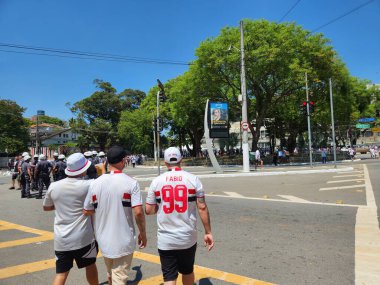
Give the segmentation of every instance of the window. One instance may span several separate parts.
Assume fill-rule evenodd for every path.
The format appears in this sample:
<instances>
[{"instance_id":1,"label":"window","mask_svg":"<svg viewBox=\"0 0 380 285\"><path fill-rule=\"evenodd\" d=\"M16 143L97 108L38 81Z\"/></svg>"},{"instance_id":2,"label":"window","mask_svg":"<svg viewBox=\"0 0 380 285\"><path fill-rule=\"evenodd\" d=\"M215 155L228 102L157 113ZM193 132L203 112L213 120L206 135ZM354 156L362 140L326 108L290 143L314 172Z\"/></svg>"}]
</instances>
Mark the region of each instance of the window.
<instances>
[{"instance_id":1,"label":"window","mask_svg":"<svg viewBox=\"0 0 380 285\"><path fill-rule=\"evenodd\" d=\"M61 137L61 134L59 134L59 137Z\"/></svg>"},{"instance_id":2,"label":"window","mask_svg":"<svg viewBox=\"0 0 380 285\"><path fill-rule=\"evenodd\" d=\"M369 137L373 136L373 132L371 131L366 131L364 135L365 137Z\"/></svg>"}]
</instances>

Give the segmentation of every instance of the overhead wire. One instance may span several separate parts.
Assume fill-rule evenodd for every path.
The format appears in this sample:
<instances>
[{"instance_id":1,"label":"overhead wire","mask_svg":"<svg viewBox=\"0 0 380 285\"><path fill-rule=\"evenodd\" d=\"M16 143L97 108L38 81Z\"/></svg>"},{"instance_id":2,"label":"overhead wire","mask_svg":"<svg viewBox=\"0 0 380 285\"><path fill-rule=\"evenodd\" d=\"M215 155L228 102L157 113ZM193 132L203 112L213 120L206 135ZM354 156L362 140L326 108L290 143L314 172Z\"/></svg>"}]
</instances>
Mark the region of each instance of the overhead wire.
<instances>
[{"instance_id":1,"label":"overhead wire","mask_svg":"<svg viewBox=\"0 0 380 285\"><path fill-rule=\"evenodd\" d=\"M160 59L127 56L121 55L110 54L79 51L71 50L59 49L44 47L34 46L30 46L8 43L0 43L0 47L7 48L26 50L30 50L35 52L30 52L11 50L6 50L2 49L1 52L8 52L30 54L46 56L52 56L73 58L84 59L96 60L113 61L123 62L142 63L161 64L178 65L189 65L189 62Z\"/></svg>"},{"instance_id":2,"label":"overhead wire","mask_svg":"<svg viewBox=\"0 0 380 285\"><path fill-rule=\"evenodd\" d=\"M357 11L375 1L376 0L370 0L356 7L341 15L316 28L313 30L311 31L314 32L315 32L337 21L347 16L356 11Z\"/></svg>"},{"instance_id":3,"label":"overhead wire","mask_svg":"<svg viewBox=\"0 0 380 285\"><path fill-rule=\"evenodd\" d=\"M286 16L291 13L292 10L298 5L301 0L297 0L289 10L282 16L280 20L277 21L277 23L281 23Z\"/></svg>"}]
</instances>

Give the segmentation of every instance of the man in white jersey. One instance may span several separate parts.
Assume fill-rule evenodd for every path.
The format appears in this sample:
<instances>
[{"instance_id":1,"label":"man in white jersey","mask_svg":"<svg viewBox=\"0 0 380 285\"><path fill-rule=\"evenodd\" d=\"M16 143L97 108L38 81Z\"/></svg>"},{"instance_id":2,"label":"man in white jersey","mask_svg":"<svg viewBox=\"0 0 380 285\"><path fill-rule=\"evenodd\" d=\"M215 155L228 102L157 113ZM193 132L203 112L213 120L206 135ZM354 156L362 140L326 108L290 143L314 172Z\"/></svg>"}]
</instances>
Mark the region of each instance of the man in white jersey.
<instances>
[{"instance_id":1,"label":"man in white jersey","mask_svg":"<svg viewBox=\"0 0 380 285\"><path fill-rule=\"evenodd\" d=\"M138 242L140 248L144 248L147 242L145 224L145 218L140 190L138 182L122 172L125 165L126 151L118 145L110 148L107 154L107 158L110 173L104 174L92 182L89 192L84 205L84 210L85 214L94 214L95 218L94 226L96 239L102 252L107 269L108 277L108 284L119 285L125 285L128 279L128 275L136 245L136 238L133 219L134 217L139 229Z\"/></svg>"},{"instance_id":2,"label":"man in white jersey","mask_svg":"<svg viewBox=\"0 0 380 285\"><path fill-rule=\"evenodd\" d=\"M52 285L64 285L70 270L73 266L74 259L79 269L85 267L87 280L90 285L98 285L98 274L95 262L98 251L91 222L91 218L83 215L83 205L89 189L91 181L82 179L91 163L80 153L75 153L68 157L65 172L68 177L59 181L50 184L43 203L43 207L44 211L50 211L55 210L54 233L54 246L56 258L56 275Z\"/></svg>"},{"instance_id":3,"label":"man in white jersey","mask_svg":"<svg viewBox=\"0 0 380 285\"><path fill-rule=\"evenodd\" d=\"M185 171L181 170L180 165L182 158L180 151L174 147L170 147L165 152L164 156L165 164L169 171L161 175L153 180L150 186L147 197L145 210L147 215L152 215L158 213L157 218L158 230L157 234L158 242L158 248L165 285L175 285L178 277L178 272L182 274L182 283L185 285L193 285L195 279L193 269L197 244L197 230L196 226L197 220L197 210L205 229L204 242L210 251L213 248L214 242L211 230L210 218L204 195L203 187L198 177Z\"/></svg>"}]
</instances>

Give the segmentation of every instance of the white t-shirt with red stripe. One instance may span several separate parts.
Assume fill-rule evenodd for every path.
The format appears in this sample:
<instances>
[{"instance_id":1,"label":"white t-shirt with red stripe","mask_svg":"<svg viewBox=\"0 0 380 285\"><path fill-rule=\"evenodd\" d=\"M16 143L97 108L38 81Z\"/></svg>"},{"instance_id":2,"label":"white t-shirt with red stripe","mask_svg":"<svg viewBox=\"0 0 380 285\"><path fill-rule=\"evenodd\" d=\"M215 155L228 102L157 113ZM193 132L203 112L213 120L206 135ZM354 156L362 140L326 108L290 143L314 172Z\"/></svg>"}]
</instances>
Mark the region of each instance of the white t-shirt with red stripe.
<instances>
[{"instance_id":1,"label":"white t-shirt with red stripe","mask_svg":"<svg viewBox=\"0 0 380 285\"><path fill-rule=\"evenodd\" d=\"M92 182L84 205L84 209L89 210L95 210L94 221L94 226L95 236L103 256L110 258L118 258L133 253L136 247L136 239L134 226L132 208L138 206L142 206L142 199L138 182L127 175L118 171L103 175Z\"/></svg>"},{"instance_id":2,"label":"white t-shirt with red stripe","mask_svg":"<svg viewBox=\"0 0 380 285\"><path fill-rule=\"evenodd\" d=\"M158 248L162 250L168 250L187 249L194 245L197 241L197 231L196 227L197 219L197 208L196 199L204 197L204 193L202 184L198 177L179 168L173 168L173 169L161 175L153 180L150 186L146 200L146 203L152 205L158 205L157 219L158 229L157 234L158 244Z\"/></svg>"}]
</instances>

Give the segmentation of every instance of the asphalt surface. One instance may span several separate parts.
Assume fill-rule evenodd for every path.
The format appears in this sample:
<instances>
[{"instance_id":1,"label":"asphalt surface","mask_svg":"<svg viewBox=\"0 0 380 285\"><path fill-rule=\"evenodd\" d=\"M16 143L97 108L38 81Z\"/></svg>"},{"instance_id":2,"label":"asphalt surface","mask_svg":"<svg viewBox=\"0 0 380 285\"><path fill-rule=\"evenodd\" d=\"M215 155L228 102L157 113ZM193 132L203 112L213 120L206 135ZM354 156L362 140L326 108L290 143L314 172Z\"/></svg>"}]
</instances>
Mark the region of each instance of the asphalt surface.
<instances>
[{"instance_id":1,"label":"asphalt surface","mask_svg":"<svg viewBox=\"0 0 380 285\"><path fill-rule=\"evenodd\" d=\"M252 172L252 176L239 176L239 168L228 168L231 177L215 177L211 168L193 167L184 168L200 176L207 195L207 201L211 215L213 234L216 241L215 249L209 252L202 246L203 228L199 225L199 231L196 264L207 268L276 284L355 284L355 230L358 207L366 205L366 188L362 186L363 163L368 169L378 210L380 198L380 160L364 160L351 163L339 164L336 170L331 164L326 166L318 165L311 169L307 166L281 167L269 167ZM10 177L0 177L0 220L41 230L53 232L54 212L42 212L42 201L34 199L20 199L20 191L8 190ZM9 247L0 248L0 278L2 269L38 261L53 259L53 240ZM150 260L135 258L132 267L129 284L159 284L158 280L147 283L150 278L160 275L160 265ZM54 276L54 266L36 272L0 279L1 284L50 284ZM139 179L144 198L151 179L156 175L157 169L139 167L135 169L127 168L126 173ZM156 218L147 216L148 247L141 252L157 257L156 242ZM0 243L35 236L32 234L13 229L0 231ZM66 284L85 284L84 271L73 269ZM218 284L241 284L207 276L196 283L201 285ZM106 281L105 269L102 260L97 261L101 283ZM323 190L322 189L341 186L350 188ZM308 169L321 171L316 173L307 173ZM276 174L266 176L269 171ZM354 175L352 178L340 176Z\"/></svg>"}]
</instances>

